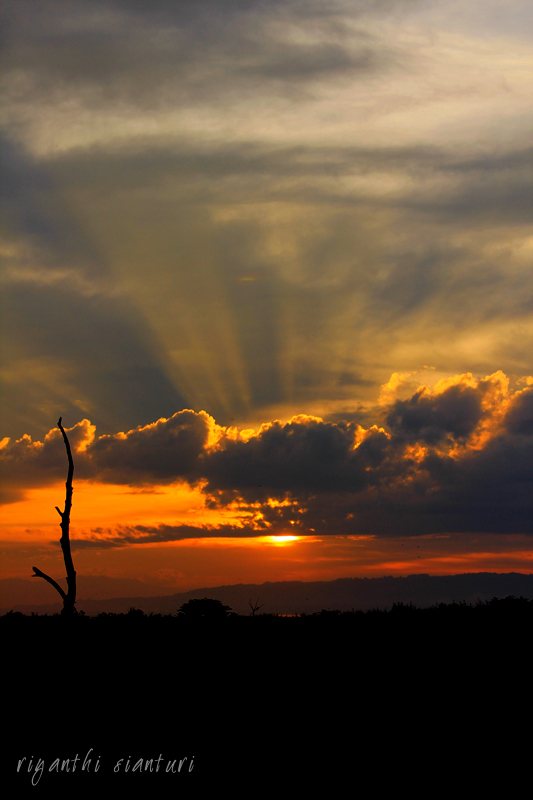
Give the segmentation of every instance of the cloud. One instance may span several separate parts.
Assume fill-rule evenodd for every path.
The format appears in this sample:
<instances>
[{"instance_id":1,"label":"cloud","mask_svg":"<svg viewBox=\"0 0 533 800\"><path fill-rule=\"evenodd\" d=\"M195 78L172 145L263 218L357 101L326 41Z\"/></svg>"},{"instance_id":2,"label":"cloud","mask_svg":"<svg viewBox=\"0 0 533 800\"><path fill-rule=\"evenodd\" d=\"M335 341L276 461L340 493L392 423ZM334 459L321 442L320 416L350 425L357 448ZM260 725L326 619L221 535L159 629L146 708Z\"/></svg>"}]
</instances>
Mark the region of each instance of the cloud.
<instances>
[{"instance_id":1,"label":"cloud","mask_svg":"<svg viewBox=\"0 0 533 800\"><path fill-rule=\"evenodd\" d=\"M120 102L154 108L171 100L186 105L190 100L219 101L236 92L247 93L260 87L264 92L272 83L274 92L303 87L310 82L333 76L346 76L381 69L390 60L393 49L361 32L349 30L346 17L357 20L359 9L348 11L343 4L322 1L313 3L275 2L227 2L222 5L211 0L146 5L129 2L94 2L89 8L83 3L47 0L7 6L4 62L7 69L53 102L75 91L85 104ZM20 100L15 90L13 100Z\"/></svg>"},{"instance_id":2,"label":"cloud","mask_svg":"<svg viewBox=\"0 0 533 800\"><path fill-rule=\"evenodd\" d=\"M173 525L162 524L157 526L146 526L142 525L128 526L119 526L113 529L94 528L86 537L72 539L72 549L105 549L135 545L150 544L206 538L252 538L266 534L265 528L224 524L218 526L210 525Z\"/></svg>"},{"instance_id":3,"label":"cloud","mask_svg":"<svg viewBox=\"0 0 533 800\"><path fill-rule=\"evenodd\" d=\"M151 334L142 317L126 298L115 297L99 292L88 297L66 278L55 285L37 281L15 280L4 283L3 293L7 311L3 318L4 340L8 357L5 363L13 373L6 385L3 403L13 416L4 411L11 427L23 417L24 423L38 430L44 420L57 415L78 415L80 408L87 413L96 408L95 421L107 427L153 419L158 410L169 409L184 404L183 396L176 390L165 371ZM36 410L25 405L16 409L21 394L28 398L37 394Z\"/></svg>"},{"instance_id":4,"label":"cloud","mask_svg":"<svg viewBox=\"0 0 533 800\"><path fill-rule=\"evenodd\" d=\"M413 375L427 362L441 375L468 372L531 373L531 248L527 178L531 155L528 114L530 52L504 12L506 35L497 29L498 3L474 4L465 12L455 3L235 1L159 2L29 0L4 4L4 152L5 302L4 435L39 439L61 413L65 419L90 418L102 435L134 430L182 409L204 410L222 426L288 418L302 411L336 425L351 420L371 429L375 389L394 372ZM451 406L476 402L477 390L453 389L446 399L422 397L397 410L384 463L393 465L392 448L442 435L453 438L463 418ZM343 473L367 485L348 449ZM254 443L258 458L275 433L274 429ZM134 480L135 467L120 466L126 480ZM295 463L298 485L305 485L304 469ZM310 450L311 432L298 430ZM323 434L344 440L341 428ZM210 465L203 453L190 464ZM237 444L229 466L237 471ZM210 471L213 487L224 481ZM405 385L397 399L407 403ZM421 410L431 418L422 426Z\"/></svg>"},{"instance_id":5,"label":"cloud","mask_svg":"<svg viewBox=\"0 0 533 800\"><path fill-rule=\"evenodd\" d=\"M76 477L135 486L171 483L182 478L194 481L198 471L197 464L200 456L216 433L216 423L207 413L184 410L166 419L123 433L94 437L95 428L86 418L72 428L66 428L75 456ZM33 442L29 434L13 442L6 438L0 453L0 460L14 485L46 485L64 476L66 460L63 441L59 429L52 429L42 442Z\"/></svg>"},{"instance_id":6,"label":"cloud","mask_svg":"<svg viewBox=\"0 0 533 800\"><path fill-rule=\"evenodd\" d=\"M373 481L373 467L379 467L388 459L389 437L377 428L364 431L355 423L325 423L320 419L301 415L286 423L275 422L263 425L256 435L246 440L229 439L205 459L201 469L208 482L204 492L237 493L250 502L291 494L297 496L315 492L342 491L358 492ZM358 433L361 439L355 448Z\"/></svg>"},{"instance_id":7,"label":"cloud","mask_svg":"<svg viewBox=\"0 0 533 800\"><path fill-rule=\"evenodd\" d=\"M383 381L391 345L397 343L404 372L430 359L443 371L473 368L489 372L496 357L511 371L528 367L529 333L519 340L507 331L508 323L529 318L527 240L501 216L497 235L467 226L462 212L453 217L442 211L443 191L435 197L425 183L443 175L443 167L452 160L458 169L447 188L451 202L465 188L458 158L438 148L271 147L252 142L208 147L182 143L147 147L140 141L116 150L75 151L47 161L47 172L66 194L82 192L82 214L90 208L94 237L108 243L104 258L125 278L136 313L130 308L123 332L131 341L129 352L118 346L123 338L108 335L108 325L79 313L80 341L87 330L105 331L106 341L117 341L116 364L129 363L128 376L137 383L100 411L99 428L131 427L181 407L202 408L224 424L255 409L290 402L304 406L315 398L340 400L354 397L346 376L360 376L358 399L368 396L372 386ZM91 383L62 392L66 403L76 390L100 407L107 388L96 357L103 347L92 347ZM114 286L93 285L93 296L82 300L90 315L103 296L102 313L126 317L126 299L113 296ZM378 195L382 175L408 181L409 193ZM142 371L145 356L160 373L160 385L148 394L149 374ZM50 283L39 287L41 314L52 308ZM46 280L73 286L73 277L59 276L49 268ZM107 417L112 406L130 410L123 422ZM167 395L169 401L161 408L149 399ZM46 330L54 331L55 308L52 319L42 319ZM59 332L72 323L57 316ZM355 178L349 191L338 189L342 183ZM163 389L165 376L175 385ZM94 415L90 404L83 411ZM125 377L116 384L127 387Z\"/></svg>"},{"instance_id":8,"label":"cloud","mask_svg":"<svg viewBox=\"0 0 533 800\"><path fill-rule=\"evenodd\" d=\"M12 486L20 491L25 487L36 487L50 484L65 478L67 465L64 442L59 427L49 431L42 442L33 442L30 435L26 434L18 440L12 441L7 437L3 440L0 452L0 461L6 488ZM88 444L94 439L95 427L85 418L67 431L74 458L77 478L92 474L84 454Z\"/></svg>"},{"instance_id":9,"label":"cloud","mask_svg":"<svg viewBox=\"0 0 533 800\"><path fill-rule=\"evenodd\" d=\"M97 410L95 417L99 426L109 427L124 423L136 424L140 419L151 420L157 412L185 405L185 400L166 375L153 335L142 315L112 277L107 260L82 229L50 173L23 149L1 138L3 179L1 186L4 242L3 249L2 289L5 307L2 336L5 348L4 364L3 419L7 421L10 433L22 424L33 433L42 430L44 420L61 413L66 416Z\"/></svg>"},{"instance_id":10,"label":"cloud","mask_svg":"<svg viewBox=\"0 0 533 800\"><path fill-rule=\"evenodd\" d=\"M275 420L254 431L220 427L207 413L187 410L126 433L96 437L87 419L71 430L77 474L90 480L146 486L184 481L201 486L209 508L239 513L247 521L234 524L234 535L257 535L257 531L332 534L416 535L460 531L532 533L533 459L531 388L511 390L504 374L496 373L481 380L465 374L438 381L434 388L422 387L405 401L397 400L384 411L385 427L364 427L354 422L329 422L307 415L298 415L285 423ZM65 459L58 431L51 431L41 445L26 437L12 444L6 441L0 452L9 489L55 481L64 473ZM136 527L118 533L119 541L163 541L190 535L187 525L167 528ZM221 528L205 527L203 535L224 535Z\"/></svg>"},{"instance_id":11,"label":"cloud","mask_svg":"<svg viewBox=\"0 0 533 800\"><path fill-rule=\"evenodd\" d=\"M519 436L533 436L533 388L528 388L516 393L505 417L505 426L510 433Z\"/></svg>"},{"instance_id":12,"label":"cloud","mask_svg":"<svg viewBox=\"0 0 533 800\"><path fill-rule=\"evenodd\" d=\"M455 439L466 439L472 432L480 421L482 414L481 398L474 388L468 386L454 385L435 396L428 393L424 386L406 401L397 400L386 418L387 425L399 436L403 436L412 441L422 441L428 444L436 444L449 435Z\"/></svg>"},{"instance_id":13,"label":"cloud","mask_svg":"<svg viewBox=\"0 0 533 800\"><path fill-rule=\"evenodd\" d=\"M188 409L175 414L169 419L162 419L152 424L132 430L127 434L100 437L88 448L87 457L95 465L99 478L113 482L137 484L147 482L173 482L180 478L193 480L198 471L198 463L200 456L208 446L210 436L216 436L216 426L214 420L204 412L196 413Z\"/></svg>"}]
</instances>

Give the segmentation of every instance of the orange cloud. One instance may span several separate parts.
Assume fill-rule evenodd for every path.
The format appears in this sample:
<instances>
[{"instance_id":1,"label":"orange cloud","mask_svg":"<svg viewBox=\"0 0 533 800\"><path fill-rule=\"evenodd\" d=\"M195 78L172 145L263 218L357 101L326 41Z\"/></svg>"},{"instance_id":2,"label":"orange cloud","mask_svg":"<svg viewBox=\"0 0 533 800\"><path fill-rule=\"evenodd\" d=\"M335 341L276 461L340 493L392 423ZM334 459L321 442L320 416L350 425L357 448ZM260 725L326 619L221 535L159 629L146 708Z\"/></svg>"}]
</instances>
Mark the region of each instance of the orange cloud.
<instances>
[{"instance_id":1,"label":"orange cloud","mask_svg":"<svg viewBox=\"0 0 533 800\"><path fill-rule=\"evenodd\" d=\"M527 379L513 385L500 370L482 379L467 373L441 380L432 388L419 385L407 399L396 399L383 410L381 422L366 428L352 421L327 422L316 416L299 414L284 423L279 420L264 423L256 430L220 427L208 413L185 410L127 432L97 437L93 426L86 418L69 430L76 457L75 478L89 482L134 487L145 492L157 489L167 496L168 487L183 485L203 500L205 510L214 515L212 523L202 519L199 525L232 526L238 536L241 528L253 536L261 529L273 534L355 534L406 532L414 527L420 534L472 530L524 533L531 530L532 511L533 415L533 386ZM0 449L0 462L4 466L6 502L20 500L21 492L64 479L65 459L59 432L53 429L42 442L32 442L28 435ZM187 526L196 522L177 515L169 524ZM159 523L155 512L151 523Z\"/></svg>"}]
</instances>

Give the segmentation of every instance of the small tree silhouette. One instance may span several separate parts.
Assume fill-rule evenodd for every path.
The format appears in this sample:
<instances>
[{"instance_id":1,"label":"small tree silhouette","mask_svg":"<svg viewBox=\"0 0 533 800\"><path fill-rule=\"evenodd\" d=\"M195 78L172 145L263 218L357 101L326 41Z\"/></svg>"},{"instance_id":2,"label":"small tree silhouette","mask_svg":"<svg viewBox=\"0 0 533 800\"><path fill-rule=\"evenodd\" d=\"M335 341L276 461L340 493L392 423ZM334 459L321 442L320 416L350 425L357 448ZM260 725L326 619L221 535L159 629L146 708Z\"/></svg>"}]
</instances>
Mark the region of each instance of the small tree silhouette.
<instances>
[{"instance_id":1,"label":"small tree silhouette","mask_svg":"<svg viewBox=\"0 0 533 800\"><path fill-rule=\"evenodd\" d=\"M251 616L255 616L256 612L262 607L266 604L262 603L264 604L259 604L259 599L258 597L254 604L251 599L251 597L248 602L249 607L250 605L251 611Z\"/></svg>"},{"instance_id":2,"label":"small tree silhouette","mask_svg":"<svg viewBox=\"0 0 533 800\"><path fill-rule=\"evenodd\" d=\"M33 570L35 574L31 577L41 577L51 584L61 596L63 601L62 615L73 615L77 613L75 608L76 596L76 576L71 555L69 533L70 517L73 490L72 483L74 467L70 446L67 436L62 426L62 419L60 416L58 426L62 434L66 449L69 467L66 484L66 494L65 505L63 513L56 505L57 511L61 518L61 524L62 535L60 541L67 573L66 579L68 589L66 593L56 581L34 566Z\"/></svg>"},{"instance_id":3,"label":"small tree silhouette","mask_svg":"<svg viewBox=\"0 0 533 800\"><path fill-rule=\"evenodd\" d=\"M226 617L231 608L222 604L222 602L216 599L203 598L201 599L192 599L183 604L179 610L179 616L184 616L190 618L206 617L211 619L222 618Z\"/></svg>"}]
</instances>

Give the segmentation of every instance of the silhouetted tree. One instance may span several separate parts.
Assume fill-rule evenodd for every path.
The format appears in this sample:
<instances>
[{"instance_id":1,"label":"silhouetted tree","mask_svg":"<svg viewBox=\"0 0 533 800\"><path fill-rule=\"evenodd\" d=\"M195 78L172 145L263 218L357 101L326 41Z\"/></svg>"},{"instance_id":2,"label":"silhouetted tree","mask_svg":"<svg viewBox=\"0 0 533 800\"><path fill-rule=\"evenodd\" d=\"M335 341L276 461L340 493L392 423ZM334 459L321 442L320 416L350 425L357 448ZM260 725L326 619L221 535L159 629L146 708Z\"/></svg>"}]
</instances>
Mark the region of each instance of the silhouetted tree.
<instances>
[{"instance_id":1,"label":"silhouetted tree","mask_svg":"<svg viewBox=\"0 0 533 800\"><path fill-rule=\"evenodd\" d=\"M201 599L192 599L183 604L180 608L178 613L189 618L207 617L210 618L225 618L230 611L231 613L231 608L222 604L222 602L215 599L203 598Z\"/></svg>"},{"instance_id":2,"label":"silhouetted tree","mask_svg":"<svg viewBox=\"0 0 533 800\"><path fill-rule=\"evenodd\" d=\"M76 573L74 569L71 553L69 535L70 515L73 490L72 483L74 467L70 446L66 433L62 426L62 420L60 416L58 426L62 434L68 458L68 472L66 484L66 494L65 505L63 513L56 505L57 511L61 518L60 524L62 533L60 541L67 573L66 579L68 588L66 593L56 581L34 566L34 577L41 577L51 584L60 595L63 601L62 615L72 615L77 613L75 608L76 596Z\"/></svg>"},{"instance_id":3,"label":"silhouetted tree","mask_svg":"<svg viewBox=\"0 0 533 800\"><path fill-rule=\"evenodd\" d=\"M249 607L250 605L251 611L251 616L255 616L256 612L262 607L266 604L263 604L259 605L259 597L253 604L251 599L251 597L248 602Z\"/></svg>"}]
</instances>

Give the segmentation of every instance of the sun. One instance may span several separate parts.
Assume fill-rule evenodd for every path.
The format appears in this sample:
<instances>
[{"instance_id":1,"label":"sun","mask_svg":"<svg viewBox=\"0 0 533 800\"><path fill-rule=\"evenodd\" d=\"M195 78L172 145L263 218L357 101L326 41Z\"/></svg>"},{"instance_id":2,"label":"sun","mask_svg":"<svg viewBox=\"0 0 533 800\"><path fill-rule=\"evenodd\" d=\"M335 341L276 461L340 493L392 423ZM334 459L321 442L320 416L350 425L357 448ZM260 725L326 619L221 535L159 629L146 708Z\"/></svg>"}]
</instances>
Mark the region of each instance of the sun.
<instances>
[{"instance_id":1,"label":"sun","mask_svg":"<svg viewBox=\"0 0 533 800\"><path fill-rule=\"evenodd\" d=\"M298 541L300 537L292 535L271 535L273 536L266 537L269 542L273 544L283 544L294 541Z\"/></svg>"}]
</instances>

